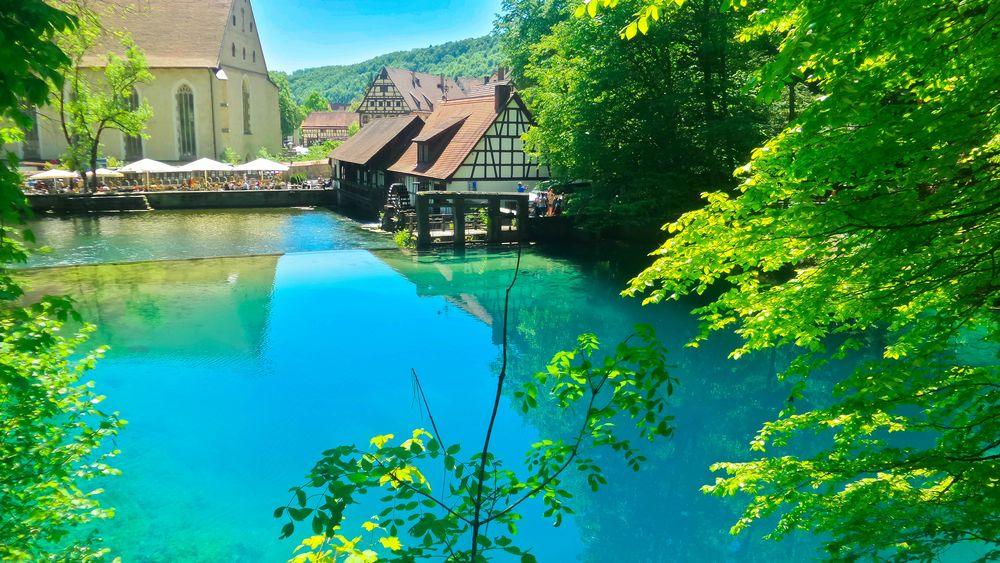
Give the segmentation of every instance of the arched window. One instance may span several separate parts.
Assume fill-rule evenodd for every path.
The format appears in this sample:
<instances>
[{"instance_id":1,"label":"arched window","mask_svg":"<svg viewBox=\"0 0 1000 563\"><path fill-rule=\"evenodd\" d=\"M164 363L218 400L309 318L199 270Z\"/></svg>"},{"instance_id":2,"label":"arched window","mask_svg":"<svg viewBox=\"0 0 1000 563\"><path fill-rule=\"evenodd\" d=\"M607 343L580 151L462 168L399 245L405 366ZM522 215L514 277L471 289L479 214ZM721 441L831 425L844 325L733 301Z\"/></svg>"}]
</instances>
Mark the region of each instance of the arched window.
<instances>
[{"instance_id":1,"label":"arched window","mask_svg":"<svg viewBox=\"0 0 1000 563\"><path fill-rule=\"evenodd\" d=\"M243 113L244 134L251 135L251 119L250 92L248 84L245 80L242 85Z\"/></svg>"},{"instance_id":2,"label":"arched window","mask_svg":"<svg viewBox=\"0 0 1000 563\"><path fill-rule=\"evenodd\" d=\"M37 108L32 107L27 111L28 115L31 119L31 127L24 131L25 135L22 145L22 158L28 160L41 160L40 140Z\"/></svg>"},{"instance_id":3,"label":"arched window","mask_svg":"<svg viewBox=\"0 0 1000 563\"><path fill-rule=\"evenodd\" d=\"M255 49L252 54L252 62L256 63L256 54Z\"/></svg>"},{"instance_id":4,"label":"arched window","mask_svg":"<svg viewBox=\"0 0 1000 563\"><path fill-rule=\"evenodd\" d=\"M231 48L232 55L235 59L236 54L236 50L235 43L232 43Z\"/></svg>"},{"instance_id":5,"label":"arched window","mask_svg":"<svg viewBox=\"0 0 1000 563\"><path fill-rule=\"evenodd\" d=\"M235 13L233 13L232 18L232 24L234 28L236 25L236 18Z\"/></svg>"},{"instance_id":6,"label":"arched window","mask_svg":"<svg viewBox=\"0 0 1000 563\"><path fill-rule=\"evenodd\" d=\"M186 84L179 87L176 94L176 106L179 156L179 160L194 160L196 153L196 129L194 95L192 89Z\"/></svg>"},{"instance_id":7,"label":"arched window","mask_svg":"<svg viewBox=\"0 0 1000 563\"><path fill-rule=\"evenodd\" d=\"M246 19L245 8L241 8L241 28L242 32L246 32Z\"/></svg>"},{"instance_id":8,"label":"arched window","mask_svg":"<svg viewBox=\"0 0 1000 563\"><path fill-rule=\"evenodd\" d=\"M141 136L135 136L127 135L124 140L125 150L125 160L130 161L139 160L143 158L143 146ZM133 88L128 99L129 106L132 111L137 110L140 106L140 99L137 90Z\"/></svg>"},{"instance_id":9,"label":"arched window","mask_svg":"<svg viewBox=\"0 0 1000 563\"><path fill-rule=\"evenodd\" d=\"M245 46L242 50L242 55L244 61L246 58L246 51Z\"/></svg>"}]
</instances>

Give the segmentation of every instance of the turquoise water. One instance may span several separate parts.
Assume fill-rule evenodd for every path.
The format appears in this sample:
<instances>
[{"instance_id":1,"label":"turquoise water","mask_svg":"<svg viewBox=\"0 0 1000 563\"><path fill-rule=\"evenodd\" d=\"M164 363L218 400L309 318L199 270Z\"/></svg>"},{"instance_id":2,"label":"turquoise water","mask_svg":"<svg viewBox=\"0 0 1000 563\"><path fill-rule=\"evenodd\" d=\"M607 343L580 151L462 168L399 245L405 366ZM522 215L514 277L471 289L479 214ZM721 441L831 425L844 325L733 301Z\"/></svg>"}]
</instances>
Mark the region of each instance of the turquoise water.
<instances>
[{"instance_id":1,"label":"turquoise water","mask_svg":"<svg viewBox=\"0 0 1000 563\"><path fill-rule=\"evenodd\" d=\"M385 240L325 211L206 213L145 215L142 229L129 227L128 252L116 248L87 255L94 262L241 254L250 237L259 236L285 255L195 259L53 268L26 273L36 292L73 294L86 318L100 325L92 341L113 346L93 375L108 404L131 422L119 438L121 476L105 483L105 502L119 510L116 519L101 528L107 543L126 561L283 561L298 542L277 540L281 522L270 517L325 449L345 443L364 444L374 434L402 434L430 424L415 399L410 370L418 371L442 435L472 451L481 443L499 365L502 300L516 261L511 251L409 256L395 250L365 251L358 247L383 245ZM615 259L560 259L534 250L524 255L521 275L512 295L510 376L515 384L541 368L554 352L570 347L579 332L594 331L609 345L625 338L635 322L652 322L669 348L681 385L670 404L677 417L677 437L648 451L650 462L636 474L615 457L600 456L611 484L595 496L576 477L567 478L579 516L556 529L530 506L518 540L533 548L541 561L763 561L810 559L809 546L800 543L764 544L751 538L734 539L726 533L736 518L736 505L705 497L697 489L714 478L707 468L714 461L744 459L750 437L788 393L773 381L776 357L730 363L724 359L733 343L720 339L698 349L682 348L696 328L685 303L649 309L617 296L626 276ZM500 414L495 452L514 466L537 438L565 435L577 421L543 409L524 416L511 405L509 392ZM68 223L57 220L34 225L43 243L93 244L94 236L62 232ZM130 219L95 217L87 231L119 232ZM215 225L234 225L248 223L219 236Z\"/></svg>"},{"instance_id":2,"label":"turquoise water","mask_svg":"<svg viewBox=\"0 0 1000 563\"><path fill-rule=\"evenodd\" d=\"M29 225L41 245L49 247L50 251L32 254L26 266L30 267L227 256L238 256L321 250L369 248L383 248L394 245L389 237L363 230L355 223L331 213L307 208L289 209L215 210L188 210L53 217L48 217L32 221Z\"/></svg>"}]
</instances>

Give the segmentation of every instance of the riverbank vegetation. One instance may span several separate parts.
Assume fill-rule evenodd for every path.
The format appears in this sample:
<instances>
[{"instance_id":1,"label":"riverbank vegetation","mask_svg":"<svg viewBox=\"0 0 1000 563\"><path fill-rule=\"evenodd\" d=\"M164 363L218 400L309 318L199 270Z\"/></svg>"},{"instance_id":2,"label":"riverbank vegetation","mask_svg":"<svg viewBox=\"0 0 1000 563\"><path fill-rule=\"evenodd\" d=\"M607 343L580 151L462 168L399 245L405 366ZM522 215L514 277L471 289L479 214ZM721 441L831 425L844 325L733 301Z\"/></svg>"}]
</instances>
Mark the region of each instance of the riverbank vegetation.
<instances>
[{"instance_id":1,"label":"riverbank vegetation","mask_svg":"<svg viewBox=\"0 0 1000 563\"><path fill-rule=\"evenodd\" d=\"M715 332L733 330L743 339L732 358L772 349L791 350L795 356L779 377L798 384L779 418L765 425L750 446L759 459L714 466L726 475L704 489L713 495L742 497L748 505L735 533L771 515L779 518L771 536L777 540L800 531L821 533L830 559L933 560L956 548L970 559L1000 557L1000 354L998 251L1000 247L1000 118L997 26L1000 8L993 2L934 3L900 0L889 2L803 2L788 0L735 8L742 22L734 31L742 41L780 40L776 53L752 73L764 100L774 100L791 84L802 80L821 95L780 133L770 138L739 171L739 189L709 193L706 206L668 225L670 238L655 254L655 263L632 282L626 293L654 303L722 286L722 294L698 311L705 338ZM650 3L637 7L603 0L578 9L600 22L606 8L631 14L621 33L640 42L658 23L684 17L688 3ZM816 394L810 382L818 369L839 363L844 374L829 393ZM858 350L869 353L855 368L843 361ZM807 444L807 455L789 444Z\"/></svg>"},{"instance_id":2,"label":"riverbank vegetation","mask_svg":"<svg viewBox=\"0 0 1000 563\"><path fill-rule=\"evenodd\" d=\"M16 303L25 293L5 268L26 258L21 241L33 239L31 233L20 228L29 209L19 187L21 183L16 157L5 150L0 162L0 362L0 515L0 559L7 561L87 561L99 559L104 553L95 537L80 537L71 533L80 524L110 516L113 512L99 504L99 491L90 482L93 478L116 473L106 462L117 452L103 444L125 424L114 414L101 411L102 398L82 378L103 350L79 357L78 350L90 330L89 326L69 337L59 334L64 322L75 314L68 299L45 297L25 307ZM7 40L0 44L0 59L6 61L0 70L0 120L16 127L0 129L2 143L20 140L34 118L25 108L44 104L64 84L61 70L72 62L56 44L57 36L75 30L78 18L40 2L20 2L6 7L0 14L0 32Z\"/></svg>"}]
</instances>

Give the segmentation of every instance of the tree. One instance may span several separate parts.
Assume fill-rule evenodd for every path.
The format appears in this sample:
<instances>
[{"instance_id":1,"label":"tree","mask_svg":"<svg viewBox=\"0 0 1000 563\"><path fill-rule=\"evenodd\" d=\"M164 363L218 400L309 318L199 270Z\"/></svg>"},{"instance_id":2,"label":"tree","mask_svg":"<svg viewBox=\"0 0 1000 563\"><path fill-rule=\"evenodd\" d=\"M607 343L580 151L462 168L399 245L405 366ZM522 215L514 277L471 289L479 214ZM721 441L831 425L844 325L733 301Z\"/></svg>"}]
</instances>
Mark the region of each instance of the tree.
<instances>
[{"instance_id":1,"label":"tree","mask_svg":"<svg viewBox=\"0 0 1000 563\"><path fill-rule=\"evenodd\" d=\"M5 268L0 271L0 298L4 301L0 318L0 468L0 558L6 561L87 560L100 558L104 551L91 547L85 539L66 540L68 531L79 524L111 515L97 503L99 491L87 486L88 480L116 472L104 463L117 452L100 447L103 439L116 434L124 422L98 408L101 398L79 380L102 350L80 357L76 350L91 327L68 338L58 335L64 320L75 314L66 299L48 298L22 309L14 304L24 293ZM6 62L0 66L0 118L17 127L0 129L4 144L23 138L23 130L32 126L32 119L26 108L44 104L51 94L50 87L62 87L61 68L72 61L53 43L57 34L66 33L76 25L76 18L39 0L28 0L7 5L0 13L0 58ZM14 229L30 211L20 187L16 156L5 150L0 163L0 266L26 260L21 240L33 240L30 231Z\"/></svg>"},{"instance_id":2,"label":"tree","mask_svg":"<svg viewBox=\"0 0 1000 563\"><path fill-rule=\"evenodd\" d=\"M795 351L796 358L780 377L799 383L778 420L765 424L751 446L760 459L714 466L728 474L704 489L712 494L749 496L749 504L734 533L770 516L777 517L773 539L801 530L821 533L830 559L933 560L959 545L986 561L1000 557L1000 322L1000 280L995 260L1000 242L1000 122L997 24L1000 6L984 0L952 4L911 0L820 2L780 0L746 16L737 33L745 40L778 33L782 39L776 58L755 73L765 99L774 99L790 82L803 81L822 95L789 126L762 146L739 172L743 182L736 193L710 193L705 208L686 214L667 227L672 236L655 254L655 263L633 281L627 292L653 303L719 287L719 295L699 310L704 338L714 332L734 329L743 341L733 358L778 347ZM620 31L625 38L641 37L660 19L676 16L675 2L657 2L641 7ZM581 5L577 12L599 18L618 2L606 0ZM816 383L820 369L840 370L830 393Z\"/></svg>"},{"instance_id":3,"label":"tree","mask_svg":"<svg viewBox=\"0 0 1000 563\"><path fill-rule=\"evenodd\" d=\"M306 113L303 108L296 103L290 87L287 75L282 72L271 71L269 74L271 80L278 88L278 96L281 131L283 137L291 137L300 126L304 118Z\"/></svg>"},{"instance_id":4,"label":"tree","mask_svg":"<svg viewBox=\"0 0 1000 563\"><path fill-rule=\"evenodd\" d=\"M512 65L513 74L538 123L526 136L527 147L552 168L554 177L561 180L589 180L589 185L576 189L567 209L585 226L597 231L606 228L652 229L699 205L699 194L715 187L736 186L731 174L769 134L777 131L775 115L784 114L775 104L762 104L742 88L741 80L757 62L768 56L770 42L737 43L730 33L738 16L696 3L686 3L670 21L649 30L640 40L628 45L616 40L620 31L633 17L625 10L605 12L598 23L567 18L571 2L564 0L520 0L507 2L498 22L501 44ZM638 10L639 1L628 1L627 7Z\"/></svg>"},{"instance_id":5,"label":"tree","mask_svg":"<svg viewBox=\"0 0 1000 563\"><path fill-rule=\"evenodd\" d=\"M306 98L303 104L303 109L306 114L314 112L325 112L330 110L330 106L328 101L323 95L316 91L311 91Z\"/></svg>"},{"instance_id":6,"label":"tree","mask_svg":"<svg viewBox=\"0 0 1000 563\"><path fill-rule=\"evenodd\" d=\"M84 57L99 48L102 34L109 33L99 28L98 15L83 4L73 4L78 20L83 23L71 32L62 35L59 46L73 59L73 64L66 68L63 78L66 88L54 88L53 104L59 114L63 133L68 146L64 159L71 168L82 173L87 169L96 170L101 146L101 137L107 130L118 130L124 135L141 136L152 113L151 106L144 100L134 101L133 94L137 85L152 81L144 55L128 34L116 34L123 51L123 57L109 51L104 58L103 76L98 76L84 65ZM92 175L89 182L91 191L97 190L98 178Z\"/></svg>"}]
</instances>

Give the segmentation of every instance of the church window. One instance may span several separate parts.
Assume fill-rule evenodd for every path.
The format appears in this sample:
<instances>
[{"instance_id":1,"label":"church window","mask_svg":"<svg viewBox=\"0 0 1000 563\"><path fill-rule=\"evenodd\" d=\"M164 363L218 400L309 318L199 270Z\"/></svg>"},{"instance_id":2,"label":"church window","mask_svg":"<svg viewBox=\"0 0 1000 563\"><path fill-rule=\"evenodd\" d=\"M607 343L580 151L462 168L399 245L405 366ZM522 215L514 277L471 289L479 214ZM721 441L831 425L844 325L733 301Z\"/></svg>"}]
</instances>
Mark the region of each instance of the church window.
<instances>
[{"instance_id":1,"label":"church window","mask_svg":"<svg viewBox=\"0 0 1000 563\"><path fill-rule=\"evenodd\" d=\"M246 51L245 46L242 50L242 54L243 60L246 60Z\"/></svg>"},{"instance_id":2,"label":"church window","mask_svg":"<svg viewBox=\"0 0 1000 563\"><path fill-rule=\"evenodd\" d=\"M175 95L178 132L178 143L180 160L193 160L196 153L196 132L195 115L194 94L189 85L182 85Z\"/></svg>"},{"instance_id":3,"label":"church window","mask_svg":"<svg viewBox=\"0 0 1000 563\"><path fill-rule=\"evenodd\" d=\"M232 43L231 48L231 52L233 57L235 58L236 54L236 50L235 43Z\"/></svg>"},{"instance_id":4,"label":"church window","mask_svg":"<svg viewBox=\"0 0 1000 563\"><path fill-rule=\"evenodd\" d=\"M255 64L256 60L256 51L254 50L252 54L252 60Z\"/></svg>"},{"instance_id":5,"label":"church window","mask_svg":"<svg viewBox=\"0 0 1000 563\"><path fill-rule=\"evenodd\" d=\"M141 136L135 136L127 135L124 140L125 148L125 159L129 161L138 160L143 158L143 153L142 140ZM140 106L140 100L138 92L133 88L128 99L129 106L132 111L137 110Z\"/></svg>"},{"instance_id":6,"label":"church window","mask_svg":"<svg viewBox=\"0 0 1000 563\"><path fill-rule=\"evenodd\" d=\"M243 118L244 134L251 134L250 99L250 91L247 82L243 82L242 90L243 106Z\"/></svg>"}]
</instances>

